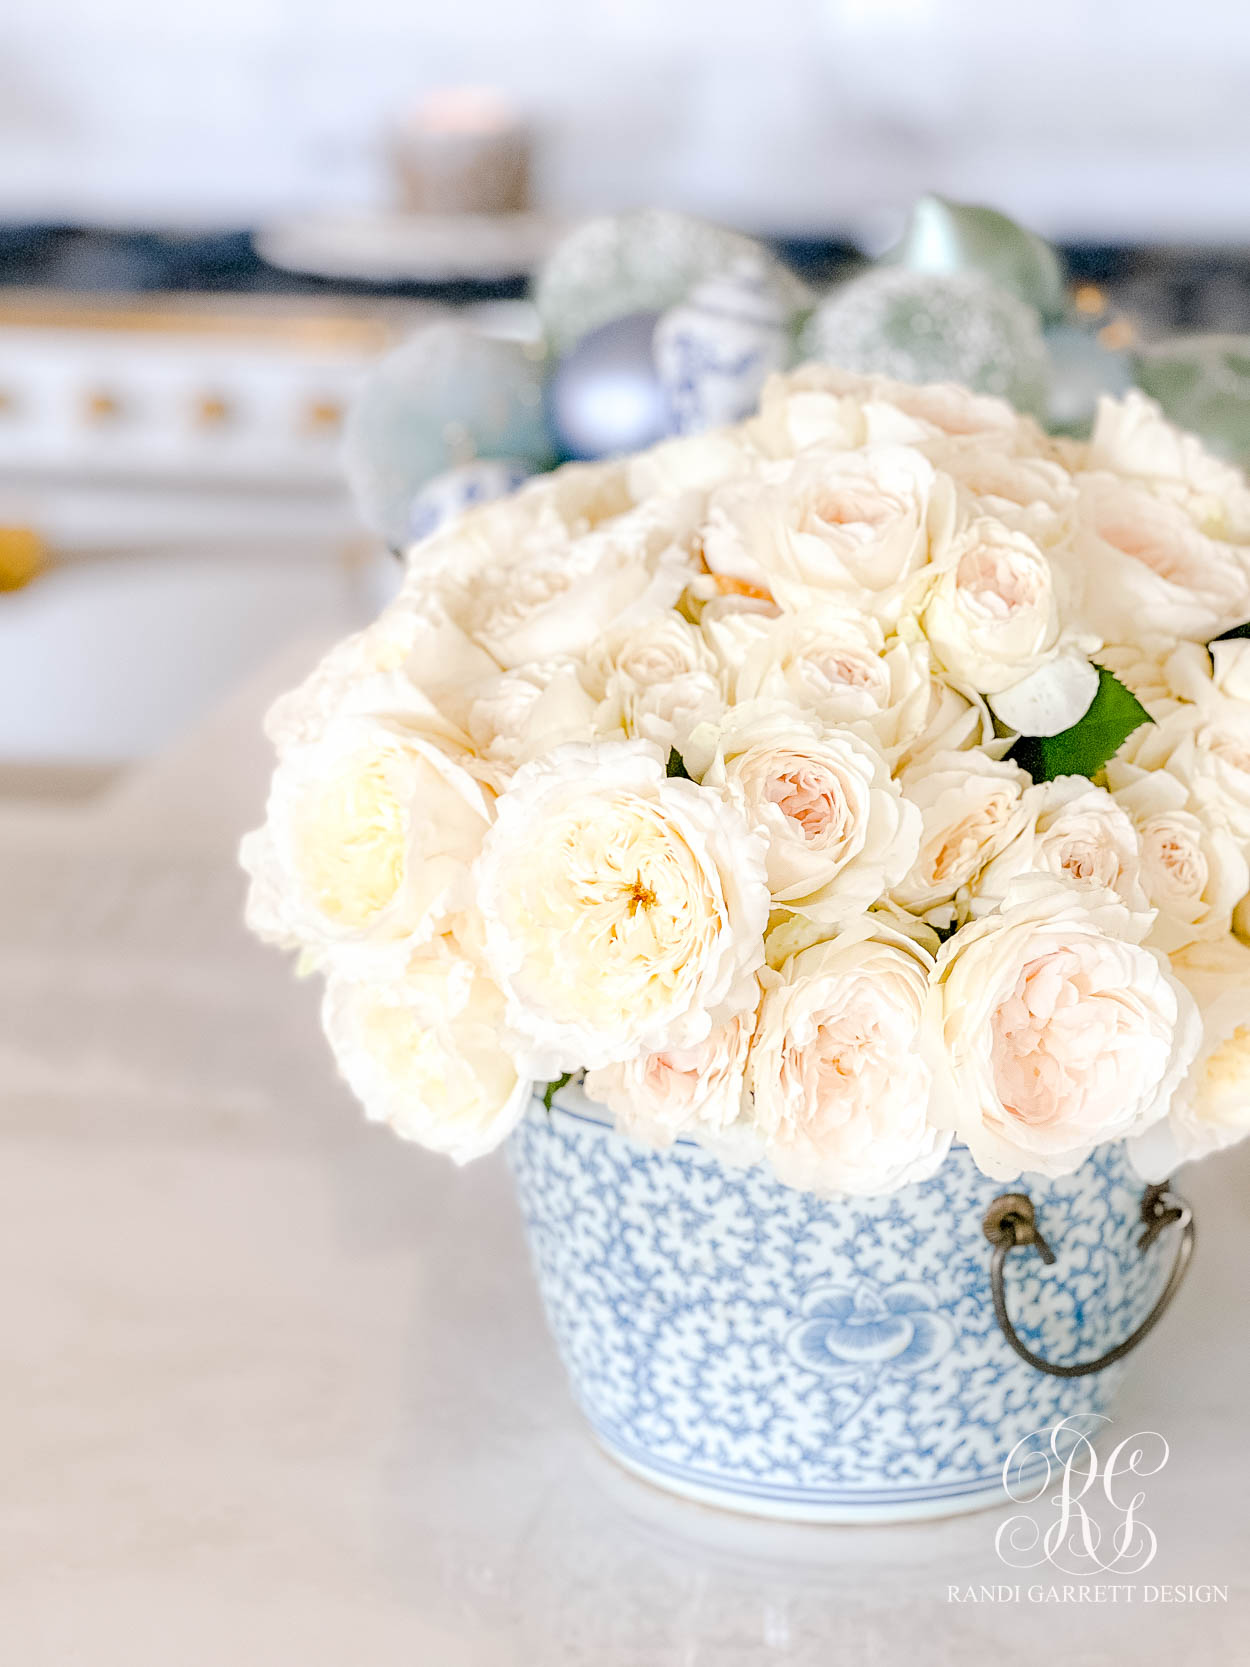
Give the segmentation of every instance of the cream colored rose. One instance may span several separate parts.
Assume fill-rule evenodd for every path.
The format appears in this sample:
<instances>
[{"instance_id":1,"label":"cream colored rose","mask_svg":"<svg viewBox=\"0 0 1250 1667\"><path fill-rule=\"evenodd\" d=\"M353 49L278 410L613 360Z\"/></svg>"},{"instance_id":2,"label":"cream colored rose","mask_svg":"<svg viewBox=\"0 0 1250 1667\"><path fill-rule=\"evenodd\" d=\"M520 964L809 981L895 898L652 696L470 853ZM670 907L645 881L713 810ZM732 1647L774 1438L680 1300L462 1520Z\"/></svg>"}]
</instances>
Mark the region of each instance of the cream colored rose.
<instances>
[{"instance_id":1,"label":"cream colored rose","mask_svg":"<svg viewBox=\"0 0 1250 1667\"><path fill-rule=\"evenodd\" d=\"M755 702L732 709L718 726L693 731L685 754L692 773L737 806L767 841L767 878L774 905L826 923L838 923L862 912L906 874L916 853L920 819L891 777L888 764L873 741L850 730L830 730L782 703Z\"/></svg>"},{"instance_id":2,"label":"cream colored rose","mask_svg":"<svg viewBox=\"0 0 1250 1667\"><path fill-rule=\"evenodd\" d=\"M762 389L758 416L745 425L744 432L750 444L766 458L787 459L814 446L841 451L852 450L862 445L867 437L862 407L868 379L821 364L807 364L789 373L771 375Z\"/></svg>"},{"instance_id":3,"label":"cream colored rose","mask_svg":"<svg viewBox=\"0 0 1250 1667\"><path fill-rule=\"evenodd\" d=\"M701 547L708 570L771 595L784 609L800 612L817 602L838 604L867 613L888 625L898 618L908 581L948 541L954 526L954 488L919 452L896 446L853 452L808 452L793 462L769 465L763 480L727 486L711 494Z\"/></svg>"},{"instance_id":4,"label":"cream colored rose","mask_svg":"<svg viewBox=\"0 0 1250 1667\"><path fill-rule=\"evenodd\" d=\"M327 982L322 1021L342 1074L372 1121L388 1124L397 1134L463 1163L496 1147L519 1121L532 1095L532 1083L519 1075L503 1040L504 1000L498 989L466 958L441 943L413 961L399 979L358 982L333 974Z\"/></svg>"},{"instance_id":5,"label":"cream colored rose","mask_svg":"<svg viewBox=\"0 0 1250 1667\"><path fill-rule=\"evenodd\" d=\"M983 433L966 436L943 437L920 446L938 469L947 474L975 500L979 511L1027 532L1036 539L1055 535L1077 502L1077 489L1069 469L1049 455L1022 455L1013 447L987 443Z\"/></svg>"},{"instance_id":6,"label":"cream colored rose","mask_svg":"<svg viewBox=\"0 0 1250 1667\"><path fill-rule=\"evenodd\" d=\"M1056 653L1060 638L1059 612L1050 562L1030 537L993 519L980 516L957 534L926 581L918 619L940 666L957 681L966 682L983 694L993 696L1011 688L1036 671Z\"/></svg>"},{"instance_id":7,"label":"cream colored rose","mask_svg":"<svg viewBox=\"0 0 1250 1667\"><path fill-rule=\"evenodd\" d=\"M919 732L907 741L893 758L895 773L900 777L920 775L939 754L976 749L998 760L1010 749L1012 737L997 736L993 715L984 699L968 686L956 686L942 674L931 672L928 682L928 705Z\"/></svg>"},{"instance_id":8,"label":"cream colored rose","mask_svg":"<svg viewBox=\"0 0 1250 1667\"><path fill-rule=\"evenodd\" d=\"M436 710L456 725L464 722L471 686L497 673L497 663L454 622L436 597L396 599L370 626L336 644L300 686L278 698L265 717L265 731L280 755L291 747L317 740L335 715L397 705L406 710Z\"/></svg>"},{"instance_id":9,"label":"cream colored rose","mask_svg":"<svg viewBox=\"0 0 1250 1667\"><path fill-rule=\"evenodd\" d=\"M1142 726L1126 740L1106 771L1113 788L1121 782L1121 764L1147 771L1167 770L1184 784L1195 809L1206 819L1225 823L1243 849L1250 849L1250 640L1214 642L1209 651L1197 644L1185 644L1168 658L1165 671L1178 699L1154 705L1155 724Z\"/></svg>"},{"instance_id":10,"label":"cream colored rose","mask_svg":"<svg viewBox=\"0 0 1250 1667\"><path fill-rule=\"evenodd\" d=\"M618 732L681 751L687 737L696 724L717 719L726 705L724 679L716 658L698 628L670 609L623 632L610 633L589 656L584 681L600 702L594 718L595 731L605 736Z\"/></svg>"},{"instance_id":11,"label":"cream colored rose","mask_svg":"<svg viewBox=\"0 0 1250 1667\"><path fill-rule=\"evenodd\" d=\"M589 1097L609 1107L622 1131L655 1146L666 1147L683 1135L720 1147L744 1111L746 1055L757 1017L755 1000L748 1008L716 1026L703 1041L683 1049L644 1054L632 1060L586 1073L585 1090Z\"/></svg>"},{"instance_id":12,"label":"cream colored rose","mask_svg":"<svg viewBox=\"0 0 1250 1667\"><path fill-rule=\"evenodd\" d=\"M1168 1117L1147 1130L1131 1147L1134 1162L1146 1179L1162 1182L1181 1164L1228 1146L1250 1135L1250 949L1231 936L1209 942L1190 946L1171 957L1173 972L1194 999L1202 1022L1202 1044L1189 1072L1174 1097Z\"/></svg>"},{"instance_id":13,"label":"cream colored rose","mask_svg":"<svg viewBox=\"0 0 1250 1667\"><path fill-rule=\"evenodd\" d=\"M762 840L722 796L689 780L667 778L662 751L644 741L563 747L521 769L497 802L495 823L484 843L478 869L477 898L484 922L488 964L507 996L510 1023L526 1042L524 1067L537 1079L697 1045L717 1023L739 1009L763 955L762 938L769 905Z\"/></svg>"},{"instance_id":14,"label":"cream colored rose","mask_svg":"<svg viewBox=\"0 0 1250 1667\"><path fill-rule=\"evenodd\" d=\"M492 786L501 791L513 769L557 745L592 737L597 704L583 687L579 662L563 659L533 663L481 680L467 690L466 729L482 759L500 768L492 775Z\"/></svg>"},{"instance_id":15,"label":"cream colored rose","mask_svg":"<svg viewBox=\"0 0 1250 1667\"><path fill-rule=\"evenodd\" d=\"M343 716L332 720L319 740L289 749L274 772L265 827L244 839L240 859L252 877L248 919L260 936L306 949L317 962L332 952L343 969L397 969L469 895L470 869L491 818L491 796L465 766L468 761L445 732L414 726L397 717Z\"/></svg>"},{"instance_id":16,"label":"cream colored rose","mask_svg":"<svg viewBox=\"0 0 1250 1667\"><path fill-rule=\"evenodd\" d=\"M976 750L938 753L905 774L902 785L906 797L921 813L920 849L910 870L892 889L892 900L926 917L936 910L939 924L948 924L955 914L960 893L973 886L984 869L1027 826L1031 812L1024 796L1032 781L1015 763L995 760Z\"/></svg>"},{"instance_id":17,"label":"cream colored rose","mask_svg":"<svg viewBox=\"0 0 1250 1667\"><path fill-rule=\"evenodd\" d=\"M1245 552L1200 532L1182 509L1114 476L1094 473L1079 477L1079 509L1070 540L1052 552L1052 559L1066 566L1074 581L1083 583L1082 626L1111 643L1139 642L1154 634L1203 642L1250 617L1250 559Z\"/></svg>"},{"instance_id":18,"label":"cream colored rose","mask_svg":"<svg viewBox=\"0 0 1250 1667\"><path fill-rule=\"evenodd\" d=\"M1139 837L1142 879L1149 901L1158 914L1146 942L1169 953L1195 941L1221 938L1231 930L1234 909L1250 889L1250 867L1243 852L1220 821L1194 813L1185 784L1166 770L1144 771L1117 758L1108 766L1108 779L1113 783L1115 800L1133 820Z\"/></svg>"},{"instance_id":19,"label":"cream colored rose","mask_svg":"<svg viewBox=\"0 0 1250 1667\"><path fill-rule=\"evenodd\" d=\"M1142 854L1137 830L1126 808L1102 788L1081 777L1068 776L1026 789L1024 801L1029 820L1007 847L986 866L977 882L971 908L972 915L986 914L1003 901L1013 880L1027 873L1049 874L1087 890L1110 891L1119 897L1134 920L1133 938L1144 939L1153 921L1151 900L1145 887Z\"/></svg>"},{"instance_id":20,"label":"cream colored rose","mask_svg":"<svg viewBox=\"0 0 1250 1667\"><path fill-rule=\"evenodd\" d=\"M510 541L499 534L470 550L455 547L466 558L459 568L444 556L435 571L410 575L410 586L436 593L448 616L504 670L556 658L585 655L609 631L628 627L672 606L697 571L693 543L703 500L697 493L651 500L573 537L543 536L542 524L526 533L519 527Z\"/></svg>"},{"instance_id":21,"label":"cream colored rose","mask_svg":"<svg viewBox=\"0 0 1250 1667\"><path fill-rule=\"evenodd\" d=\"M819 363L810 363L786 374L771 377L763 389L758 418L744 426L751 442L770 457L789 457L815 446L847 451L868 444L922 444L934 439L974 437L983 448L993 447L1015 452L1035 452L1048 445L1035 423L1018 415L1006 401L974 393L953 383L917 385Z\"/></svg>"},{"instance_id":22,"label":"cream colored rose","mask_svg":"<svg viewBox=\"0 0 1250 1667\"><path fill-rule=\"evenodd\" d=\"M1178 504L1199 528L1214 538L1244 543L1250 538L1250 493L1241 470L1207 452L1198 438L1179 429L1165 419L1158 404L1134 388L1121 399L1100 398L1089 449L1088 468L1131 478L1157 496Z\"/></svg>"},{"instance_id":23,"label":"cream colored rose","mask_svg":"<svg viewBox=\"0 0 1250 1667\"><path fill-rule=\"evenodd\" d=\"M694 491L706 492L726 481L752 473L764 459L749 443L740 428L720 428L705 433L682 436L661 443L625 461L631 495L639 502L651 497Z\"/></svg>"},{"instance_id":24,"label":"cream colored rose","mask_svg":"<svg viewBox=\"0 0 1250 1667\"><path fill-rule=\"evenodd\" d=\"M802 950L776 971L761 975L765 990L748 1065L748 1083L754 1097L750 1117L764 1157L780 1180L791 1186L823 1193L880 1194L934 1173L947 1153L951 1138L929 1120L931 1074L918 1042L932 960L920 946L877 919L854 921L836 939Z\"/></svg>"},{"instance_id":25,"label":"cream colored rose","mask_svg":"<svg viewBox=\"0 0 1250 1667\"><path fill-rule=\"evenodd\" d=\"M891 762L921 734L930 716L931 694L928 645L886 637L877 621L834 608L768 617L752 612L723 613L711 619L704 615L703 631L714 652L734 703L761 699L787 702L829 727L852 726L871 734Z\"/></svg>"},{"instance_id":26,"label":"cream colored rose","mask_svg":"<svg viewBox=\"0 0 1250 1667\"><path fill-rule=\"evenodd\" d=\"M1195 1057L1200 1039L1195 1005L1157 953L1116 937L1125 913L1113 894L1081 891L1045 876L1018 880L998 912L964 926L940 950L925 1020L926 1047L935 1080L935 1120L966 1142L979 1168L997 1180L1011 1180L1024 1171L1053 1175L1072 1173L1098 1144L1139 1134L1162 1116Z\"/></svg>"}]
</instances>

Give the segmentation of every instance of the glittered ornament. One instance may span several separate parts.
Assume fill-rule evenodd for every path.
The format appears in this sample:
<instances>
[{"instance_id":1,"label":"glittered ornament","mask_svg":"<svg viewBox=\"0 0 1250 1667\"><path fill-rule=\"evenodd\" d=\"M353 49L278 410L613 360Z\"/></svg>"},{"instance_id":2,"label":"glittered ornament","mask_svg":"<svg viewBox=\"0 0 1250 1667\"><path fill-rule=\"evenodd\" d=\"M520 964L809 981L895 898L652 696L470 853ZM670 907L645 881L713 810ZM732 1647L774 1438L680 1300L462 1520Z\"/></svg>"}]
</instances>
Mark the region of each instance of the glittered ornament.
<instances>
[{"instance_id":1,"label":"glittered ornament","mask_svg":"<svg viewBox=\"0 0 1250 1667\"><path fill-rule=\"evenodd\" d=\"M777 296L759 262L743 258L723 274L697 284L686 299L662 315L655 329L653 353L676 433L689 434L741 420L755 409L766 377L787 365L792 346L789 326L791 315Z\"/></svg>"},{"instance_id":2,"label":"glittered ornament","mask_svg":"<svg viewBox=\"0 0 1250 1667\"><path fill-rule=\"evenodd\" d=\"M1045 331L1045 340L1051 363L1047 426L1056 431L1079 435L1087 433L1094 416L1098 399L1103 395L1121 396L1132 384L1132 364L1124 350L1106 346L1095 329L1077 324L1060 324Z\"/></svg>"},{"instance_id":3,"label":"glittered ornament","mask_svg":"<svg viewBox=\"0 0 1250 1667\"><path fill-rule=\"evenodd\" d=\"M1049 243L1008 217L990 208L954 202L935 195L924 195L915 203L901 241L883 257L883 262L917 272L938 275L976 273L1038 311L1044 319L1059 320L1065 311L1065 280L1059 256Z\"/></svg>"},{"instance_id":4,"label":"glittered ornament","mask_svg":"<svg viewBox=\"0 0 1250 1667\"><path fill-rule=\"evenodd\" d=\"M449 321L428 325L376 365L349 410L345 426L344 453L349 480L363 518L397 548L409 538L412 506L421 488L435 477L479 459L504 459L535 472L551 464L552 448L542 414L542 356L523 344L486 337L464 325Z\"/></svg>"},{"instance_id":5,"label":"glittered ornament","mask_svg":"<svg viewBox=\"0 0 1250 1667\"><path fill-rule=\"evenodd\" d=\"M1250 464L1250 336L1213 334L1181 337L1140 349L1132 356L1136 384L1161 405L1169 420L1198 435L1212 452L1244 466Z\"/></svg>"},{"instance_id":6,"label":"glittered ornament","mask_svg":"<svg viewBox=\"0 0 1250 1667\"><path fill-rule=\"evenodd\" d=\"M859 372L872 372L911 382L950 381L1005 398L1022 410L1045 414L1049 367L1037 312L973 273L940 277L894 268L874 268L834 290L813 312L800 336L800 355Z\"/></svg>"},{"instance_id":7,"label":"glittered ornament","mask_svg":"<svg viewBox=\"0 0 1250 1667\"><path fill-rule=\"evenodd\" d=\"M563 457L590 460L619 455L651 445L673 431L669 406L653 355L653 339L659 315L648 310L612 320L587 334L560 362L549 380L546 392L546 410L550 430Z\"/></svg>"},{"instance_id":8,"label":"glittered ornament","mask_svg":"<svg viewBox=\"0 0 1250 1667\"><path fill-rule=\"evenodd\" d=\"M574 229L552 252L536 279L532 299L556 352L565 354L586 334L612 320L643 311L662 311L682 301L699 281L721 274L743 258L756 262L764 283L787 313L810 306L811 294L804 283L760 244L746 236L681 213L650 209L593 219Z\"/></svg>"},{"instance_id":9,"label":"glittered ornament","mask_svg":"<svg viewBox=\"0 0 1250 1667\"><path fill-rule=\"evenodd\" d=\"M521 485L533 472L524 462L514 459L481 459L433 477L417 492L410 505L407 532L409 539L415 541L425 538L466 510L504 497Z\"/></svg>"}]
</instances>

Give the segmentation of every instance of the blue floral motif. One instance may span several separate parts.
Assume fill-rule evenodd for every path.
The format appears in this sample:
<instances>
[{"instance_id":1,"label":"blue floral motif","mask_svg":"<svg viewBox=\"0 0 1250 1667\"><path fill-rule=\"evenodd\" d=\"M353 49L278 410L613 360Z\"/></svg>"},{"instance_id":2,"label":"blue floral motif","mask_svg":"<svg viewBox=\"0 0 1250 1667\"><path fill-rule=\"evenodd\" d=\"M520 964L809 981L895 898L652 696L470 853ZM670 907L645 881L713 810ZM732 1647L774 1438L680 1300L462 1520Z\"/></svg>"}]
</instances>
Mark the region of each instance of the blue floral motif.
<instances>
[{"instance_id":1,"label":"blue floral motif","mask_svg":"<svg viewBox=\"0 0 1250 1667\"><path fill-rule=\"evenodd\" d=\"M547 1316L578 1400L602 1444L655 1480L740 1508L847 1519L860 1514L942 1512L1001 1496L1002 1461L1022 1437L1071 1417L1103 1413L1124 1367L1073 1380L1040 1374L1010 1351L993 1316L982 1218L1004 1185L980 1174L963 1148L955 1148L936 1175L886 1198L828 1200L782 1186L761 1170L732 1171L692 1142L656 1151L612 1131L602 1110L571 1086L558 1093L550 1117L539 1107L510 1136L509 1153ZM1137 1250L1141 1185L1119 1145L1101 1148L1071 1177L1022 1179L1059 1261L1052 1269L1021 1252L1006 1263L1007 1303L1025 1343L1056 1361L1081 1360L1127 1334L1145 1315L1165 1281L1173 1248L1162 1241L1144 1255Z\"/></svg>"},{"instance_id":2,"label":"blue floral motif","mask_svg":"<svg viewBox=\"0 0 1250 1667\"><path fill-rule=\"evenodd\" d=\"M807 1319L789 1334L788 1346L798 1365L817 1372L861 1373L865 1368L910 1374L932 1367L955 1343L955 1333L949 1321L934 1311L933 1297L923 1286L902 1282L883 1290L867 1279L854 1287L830 1286L812 1294L803 1304Z\"/></svg>"}]
</instances>

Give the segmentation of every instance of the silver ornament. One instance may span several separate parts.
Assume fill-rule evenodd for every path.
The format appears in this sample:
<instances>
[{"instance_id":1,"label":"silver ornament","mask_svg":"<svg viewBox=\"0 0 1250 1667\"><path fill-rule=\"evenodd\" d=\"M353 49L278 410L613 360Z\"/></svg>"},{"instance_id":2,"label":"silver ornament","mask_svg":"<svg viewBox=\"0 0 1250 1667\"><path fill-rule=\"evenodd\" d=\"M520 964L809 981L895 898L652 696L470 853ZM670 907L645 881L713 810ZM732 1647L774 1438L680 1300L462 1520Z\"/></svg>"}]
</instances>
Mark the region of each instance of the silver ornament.
<instances>
[{"instance_id":1,"label":"silver ornament","mask_svg":"<svg viewBox=\"0 0 1250 1667\"><path fill-rule=\"evenodd\" d=\"M513 459L536 472L554 460L542 413L542 355L524 344L487 337L456 321L441 321L423 328L374 367L347 413L344 435L344 461L361 516L396 548L408 539L410 509L421 487L436 476L481 458Z\"/></svg>"},{"instance_id":2,"label":"silver ornament","mask_svg":"<svg viewBox=\"0 0 1250 1667\"><path fill-rule=\"evenodd\" d=\"M1017 408L1042 416L1046 410L1049 363L1036 311L972 273L940 277L891 267L878 267L842 285L823 300L810 317L800 337L800 355L860 372L879 374L914 383L949 381L1010 400Z\"/></svg>"},{"instance_id":3,"label":"silver ornament","mask_svg":"<svg viewBox=\"0 0 1250 1667\"><path fill-rule=\"evenodd\" d=\"M563 457L590 460L619 455L651 445L673 432L668 402L653 357L652 342L659 315L653 312L641 312L611 321L590 332L559 362L546 387L546 409L549 428Z\"/></svg>"},{"instance_id":4,"label":"silver ornament","mask_svg":"<svg viewBox=\"0 0 1250 1667\"><path fill-rule=\"evenodd\" d=\"M532 299L555 351L564 355L586 334L613 319L644 311L661 311L680 302L702 279L717 275L744 258L757 262L765 281L787 313L811 304L811 293L802 280L759 243L745 236L682 213L653 209L589 219L558 243L536 278Z\"/></svg>"},{"instance_id":5,"label":"silver ornament","mask_svg":"<svg viewBox=\"0 0 1250 1667\"><path fill-rule=\"evenodd\" d=\"M669 404L674 432L688 435L741 420L754 411L767 376L785 366L791 353L790 316L757 261L744 259L734 263L724 274L700 282L685 300L662 315L654 331L653 352L660 380Z\"/></svg>"}]
</instances>

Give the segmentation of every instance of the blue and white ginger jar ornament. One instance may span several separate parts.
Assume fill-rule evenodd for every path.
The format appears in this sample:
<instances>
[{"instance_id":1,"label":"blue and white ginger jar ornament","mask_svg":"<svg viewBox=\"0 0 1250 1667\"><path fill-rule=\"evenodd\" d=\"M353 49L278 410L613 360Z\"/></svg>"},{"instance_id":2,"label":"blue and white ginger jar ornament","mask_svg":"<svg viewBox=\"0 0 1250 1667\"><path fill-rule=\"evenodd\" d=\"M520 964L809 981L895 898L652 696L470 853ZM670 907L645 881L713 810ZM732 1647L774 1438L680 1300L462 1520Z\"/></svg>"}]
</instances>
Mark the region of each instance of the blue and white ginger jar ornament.
<instances>
[{"instance_id":1,"label":"blue and white ginger jar ornament","mask_svg":"<svg viewBox=\"0 0 1250 1667\"><path fill-rule=\"evenodd\" d=\"M804 282L761 244L745 235L675 211L648 209L590 219L577 227L555 247L536 278L532 298L554 352L563 357L586 335L615 319L644 312L661 312L681 302L701 281L721 275L743 259L757 265L762 281L788 313L810 306L811 294Z\"/></svg>"},{"instance_id":2,"label":"blue and white ginger jar ornament","mask_svg":"<svg viewBox=\"0 0 1250 1667\"><path fill-rule=\"evenodd\" d=\"M791 313L757 260L743 258L722 274L701 281L682 302L663 313L654 330L653 355L669 409L672 432L689 435L744 419L754 411L767 376L786 367L792 352Z\"/></svg>"}]
</instances>

